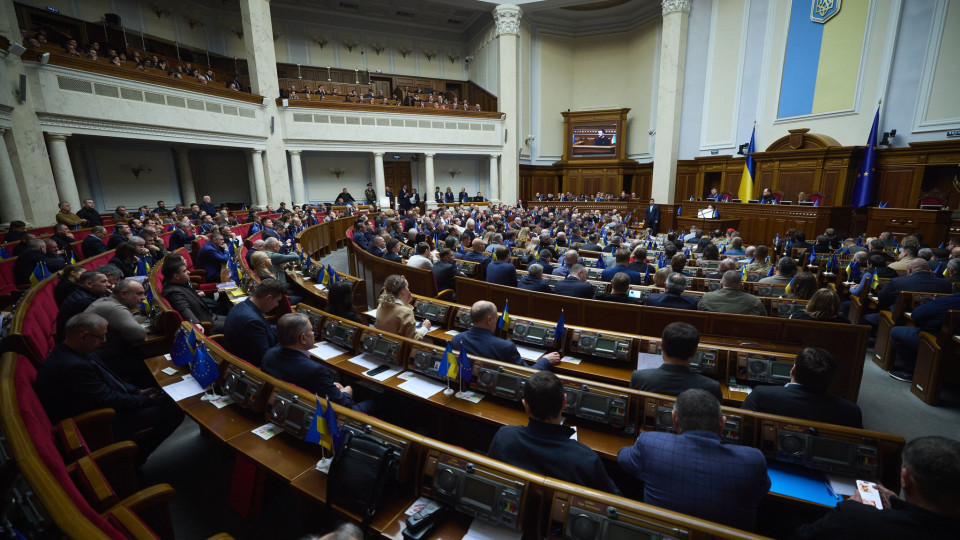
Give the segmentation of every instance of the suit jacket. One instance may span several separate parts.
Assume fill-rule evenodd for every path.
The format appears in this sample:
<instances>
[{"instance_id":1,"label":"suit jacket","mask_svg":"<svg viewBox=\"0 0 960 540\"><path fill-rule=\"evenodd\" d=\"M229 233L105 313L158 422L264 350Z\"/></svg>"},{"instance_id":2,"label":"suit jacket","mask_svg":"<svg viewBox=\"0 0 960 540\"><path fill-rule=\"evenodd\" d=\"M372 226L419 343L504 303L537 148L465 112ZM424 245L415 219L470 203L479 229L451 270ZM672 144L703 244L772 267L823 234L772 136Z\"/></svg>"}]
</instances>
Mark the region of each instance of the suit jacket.
<instances>
[{"instance_id":1,"label":"suit jacket","mask_svg":"<svg viewBox=\"0 0 960 540\"><path fill-rule=\"evenodd\" d=\"M688 366L663 363L659 368L635 370L631 377L630 388L667 395L676 396L688 389L694 388L706 390L722 401L722 394L719 382L715 380L693 372Z\"/></svg>"},{"instance_id":2,"label":"suit jacket","mask_svg":"<svg viewBox=\"0 0 960 540\"><path fill-rule=\"evenodd\" d=\"M227 351L259 367L266 350L278 343L275 329L269 324L257 306L249 298L231 308L224 325L224 346Z\"/></svg>"},{"instance_id":3,"label":"suit jacket","mask_svg":"<svg viewBox=\"0 0 960 540\"><path fill-rule=\"evenodd\" d=\"M107 362L111 362L131 355L132 346L144 342L147 336L147 330L138 323L129 309L125 306L115 296L111 295L96 300L83 312L97 314L108 321L107 340L97 348L97 354Z\"/></svg>"},{"instance_id":4,"label":"suit jacket","mask_svg":"<svg viewBox=\"0 0 960 540\"><path fill-rule=\"evenodd\" d=\"M556 283L553 293L557 294L579 298L590 299L594 299L595 289L590 283L582 282L576 277L567 275L563 280Z\"/></svg>"},{"instance_id":5,"label":"suit jacket","mask_svg":"<svg viewBox=\"0 0 960 540\"><path fill-rule=\"evenodd\" d=\"M645 211L644 218L647 227L656 229L654 224L660 221L660 209L659 205L653 204L655 205L648 205Z\"/></svg>"},{"instance_id":6,"label":"suit jacket","mask_svg":"<svg viewBox=\"0 0 960 540\"><path fill-rule=\"evenodd\" d=\"M795 540L834 539L838 538L851 539L920 538L930 540L948 540L956 537L960 520L935 514L903 500L895 496L891 501L890 507L882 510L854 501L842 501L819 520L811 524L802 525L793 531L791 538Z\"/></svg>"},{"instance_id":7,"label":"suit jacket","mask_svg":"<svg viewBox=\"0 0 960 540\"><path fill-rule=\"evenodd\" d=\"M225 249L221 249L211 242L207 242L199 251L194 265L201 267L205 271L206 283L216 283L220 282L220 276L223 265L229 261L229 255Z\"/></svg>"},{"instance_id":8,"label":"suit jacket","mask_svg":"<svg viewBox=\"0 0 960 540\"><path fill-rule=\"evenodd\" d=\"M200 210L205 212L209 215L214 216L218 213L215 205L211 202L202 202L199 204Z\"/></svg>"},{"instance_id":9,"label":"suit jacket","mask_svg":"<svg viewBox=\"0 0 960 540\"><path fill-rule=\"evenodd\" d=\"M500 261L495 260L490 263L486 270L486 281L492 283L516 287L518 283L516 268L512 262Z\"/></svg>"},{"instance_id":10,"label":"suit jacket","mask_svg":"<svg viewBox=\"0 0 960 540\"><path fill-rule=\"evenodd\" d=\"M54 299L57 305L62 305L68 296L81 287L79 284L66 278L60 278L54 290Z\"/></svg>"},{"instance_id":11,"label":"suit jacket","mask_svg":"<svg viewBox=\"0 0 960 540\"><path fill-rule=\"evenodd\" d=\"M275 238L282 241L280 234L274 229L263 228L261 231L261 237L264 241L270 238Z\"/></svg>"},{"instance_id":12,"label":"suit jacket","mask_svg":"<svg viewBox=\"0 0 960 540\"><path fill-rule=\"evenodd\" d=\"M35 390L50 418L54 422L100 408L113 408L120 414L152 405L154 400L148 396L139 394L139 389L132 385L124 382L117 376L93 353L82 355L62 343L55 346L48 356L40 365L34 385Z\"/></svg>"},{"instance_id":13,"label":"suit jacket","mask_svg":"<svg viewBox=\"0 0 960 540\"><path fill-rule=\"evenodd\" d=\"M107 245L98 237L92 234L86 237L81 243L81 250L84 258L90 258L105 252L108 251Z\"/></svg>"},{"instance_id":14,"label":"suit jacket","mask_svg":"<svg viewBox=\"0 0 960 540\"><path fill-rule=\"evenodd\" d=\"M477 252L472 250L468 250L463 256L462 259L466 261L479 263L484 271L491 261L490 257L482 253Z\"/></svg>"},{"instance_id":15,"label":"suit jacket","mask_svg":"<svg viewBox=\"0 0 960 540\"><path fill-rule=\"evenodd\" d=\"M621 449L618 454L618 462L623 470L643 482L645 503L746 530L752 530L755 526L758 505L771 486L766 470L766 461L760 449L723 443L717 433L706 431L691 431L678 435L665 432L646 431L640 434L635 444Z\"/></svg>"},{"instance_id":16,"label":"suit jacket","mask_svg":"<svg viewBox=\"0 0 960 540\"><path fill-rule=\"evenodd\" d=\"M441 191L435 191L434 194L435 202L437 203L441 203L445 202L444 193Z\"/></svg>"},{"instance_id":17,"label":"suit jacket","mask_svg":"<svg viewBox=\"0 0 960 540\"><path fill-rule=\"evenodd\" d=\"M628 270L635 272L641 275L641 280L646 272L648 267L647 262L635 261L628 264L627 267Z\"/></svg>"},{"instance_id":18,"label":"suit jacket","mask_svg":"<svg viewBox=\"0 0 960 540\"><path fill-rule=\"evenodd\" d=\"M455 276L463 276L457 268L456 264L446 262L441 260L434 264L431 269L437 284L438 292L447 289L455 289Z\"/></svg>"},{"instance_id":19,"label":"suit jacket","mask_svg":"<svg viewBox=\"0 0 960 540\"><path fill-rule=\"evenodd\" d=\"M300 387L319 396L326 396L333 402L345 407L355 409L355 403L350 395L341 391L337 388L331 375L321 362L314 361L307 352L282 347L278 344L268 349L263 357L262 366L263 371L270 375Z\"/></svg>"},{"instance_id":20,"label":"suit jacket","mask_svg":"<svg viewBox=\"0 0 960 540\"><path fill-rule=\"evenodd\" d=\"M604 301L614 302L639 305L643 303L639 300L641 299L630 297L629 294L607 293L596 294L594 299Z\"/></svg>"},{"instance_id":21,"label":"suit jacket","mask_svg":"<svg viewBox=\"0 0 960 540\"><path fill-rule=\"evenodd\" d=\"M73 316L83 312L98 298L83 287L79 287L70 293L60 305L57 315L57 328L54 341L59 342L63 340L65 325L68 320Z\"/></svg>"},{"instance_id":22,"label":"suit jacket","mask_svg":"<svg viewBox=\"0 0 960 540\"><path fill-rule=\"evenodd\" d=\"M169 282L164 282L161 295L169 302L173 310L179 313L183 319L188 321L193 324L197 324L203 322L214 322L217 316L211 312L202 298L189 285Z\"/></svg>"},{"instance_id":23,"label":"suit jacket","mask_svg":"<svg viewBox=\"0 0 960 540\"><path fill-rule=\"evenodd\" d=\"M630 276L631 284L642 284L643 275L631 270L626 266L618 264L614 266L604 269L601 275L601 280L603 281L610 282L617 273L624 272Z\"/></svg>"},{"instance_id":24,"label":"suit jacket","mask_svg":"<svg viewBox=\"0 0 960 540\"><path fill-rule=\"evenodd\" d=\"M13 268L14 277L16 285L26 285L30 284L30 278L39 262L43 262L52 274L62 269L66 266L66 262L60 257L50 257L39 250L27 248L23 250L18 256Z\"/></svg>"},{"instance_id":25,"label":"suit jacket","mask_svg":"<svg viewBox=\"0 0 960 540\"><path fill-rule=\"evenodd\" d=\"M383 255L383 259L393 262L402 264L403 262L402 258L399 254L392 252L388 252Z\"/></svg>"},{"instance_id":26,"label":"suit jacket","mask_svg":"<svg viewBox=\"0 0 960 540\"><path fill-rule=\"evenodd\" d=\"M76 215L82 219L88 220L85 227L89 228L98 225L102 225L102 219L100 215L96 210L88 208L82 208L76 212Z\"/></svg>"},{"instance_id":27,"label":"suit jacket","mask_svg":"<svg viewBox=\"0 0 960 540\"><path fill-rule=\"evenodd\" d=\"M196 235L188 235L180 228L178 226L170 237L168 247L169 251L174 251L182 247L187 246L189 250L190 244L196 239ZM112 244L112 237L111 242Z\"/></svg>"},{"instance_id":28,"label":"suit jacket","mask_svg":"<svg viewBox=\"0 0 960 540\"><path fill-rule=\"evenodd\" d=\"M862 415L859 406L842 398L812 391L801 384L791 383L785 386L769 386L757 385L748 396L740 408L766 413L804 419L862 429Z\"/></svg>"},{"instance_id":29,"label":"suit jacket","mask_svg":"<svg viewBox=\"0 0 960 540\"><path fill-rule=\"evenodd\" d=\"M601 252L603 248L599 244L586 243L582 245L582 250L597 252Z\"/></svg>"},{"instance_id":30,"label":"suit jacket","mask_svg":"<svg viewBox=\"0 0 960 540\"><path fill-rule=\"evenodd\" d=\"M893 304L901 291L907 291L952 294L952 287L949 280L938 277L929 272L914 272L914 273L892 279L881 288L878 294L878 310L888 310Z\"/></svg>"},{"instance_id":31,"label":"suit jacket","mask_svg":"<svg viewBox=\"0 0 960 540\"><path fill-rule=\"evenodd\" d=\"M458 196L459 203L464 204L462 203L468 202L469 198L469 195L465 192L460 192Z\"/></svg>"},{"instance_id":32,"label":"suit jacket","mask_svg":"<svg viewBox=\"0 0 960 540\"><path fill-rule=\"evenodd\" d=\"M551 275L555 267L553 264L547 263L541 259L537 259L532 262L526 267L529 272L529 267L534 264L538 264L542 266L544 275Z\"/></svg>"},{"instance_id":33,"label":"suit jacket","mask_svg":"<svg viewBox=\"0 0 960 540\"><path fill-rule=\"evenodd\" d=\"M456 350L465 349L468 354L523 366L528 366L519 353L515 344L509 341L498 338L489 330L476 327L472 328L453 337L451 344L452 349ZM549 361L541 357L531 368L539 370L549 369Z\"/></svg>"},{"instance_id":34,"label":"suit jacket","mask_svg":"<svg viewBox=\"0 0 960 540\"><path fill-rule=\"evenodd\" d=\"M646 301L646 306L662 307L678 309L687 309L696 310L698 305L698 300L694 298L684 296L680 294L665 292L666 293L654 294L649 295Z\"/></svg>"},{"instance_id":35,"label":"suit jacket","mask_svg":"<svg viewBox=\"0 0 960 540\"><path fill-rule=\"evenodd\" d=\"M701 298L698 304L698 309L703 311L720 312L736 314L766 315L766 311L761 300L757 297L738 289L723 288L718 290L706 293Z\"/></svg>"},{"instance_id":36,"label":"suit jacket","mask_svg":"<svg viewBox=\"0 0 960 540\"><path fill-rule=\"evenodd\" d=\"M552 292L544 279L536 279L532 278L528 275L524 275L519 281L517 287L521 289L537 292Z\"/></svg>"},{"instance_id":37,"label":"suit jacket","mask_svg":"<svg viewBox=\"0 0 960 540\"><path fill-rule=\"evenodd\" d=\"M620 494L616 485L609 477L597 453L584 444L570 438L574 431L572 427L547 423L530 417L527 426L503 426L497 432L490 445L487 456L535 473L563 480L609 493Z\"/></svg>"}]
</instances>

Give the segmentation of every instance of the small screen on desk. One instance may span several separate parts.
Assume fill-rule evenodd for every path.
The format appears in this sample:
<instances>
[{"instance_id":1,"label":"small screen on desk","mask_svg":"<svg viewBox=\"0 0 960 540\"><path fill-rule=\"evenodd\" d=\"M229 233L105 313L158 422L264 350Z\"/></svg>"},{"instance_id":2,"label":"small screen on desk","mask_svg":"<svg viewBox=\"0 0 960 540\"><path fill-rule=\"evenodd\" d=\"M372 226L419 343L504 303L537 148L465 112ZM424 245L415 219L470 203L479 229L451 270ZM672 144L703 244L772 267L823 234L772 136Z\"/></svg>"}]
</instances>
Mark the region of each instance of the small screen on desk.
<instances>
[{"instance_id":1,"label":"small screen on desk","mask_svg":"<svg viewBox=\"0 0 960 540\"><path fill-rule=\"evenodd\" d=\"M390 350L392 343L389 341L381 339L377 339L374 349L375 353L381 353L385 354Z\"/></svg>"},{"instance_id":2,"label":"small screen on desk","mask_svg":"<svg viewBox=\"0 0 960 540\"><path fill-rule=\"evenodd\" d=\"M784 362L778 362L774 361L772 367L772 376L777 377L789 377L793 364Z\"/></svg>"},{"instance_id":3,"label":"small screen on desk","mask_svg":"<svg viewBox=\"0 0 960 540\"><path fill-rule=\"evenodd\" d=\"M851 444L843 441L839 441L820 437L814 437L811 445L812 457L814 461L826 462L846 465L850 464L851 452Z\"/></svg>"},{"instance_id":4,"label":"small screen on desk","mask_svg":"<svg viewBox=\"0 0 960 540\"><path fill-rule=\"evenodd\" d=\"M587 392L582 395L580 409L584 411L591 412L598 414L605 414L608 403L605 397Z\"/></svg>"},{"instance_id":5,"label":"small screen on desk","mask_svg":"<svg viewBox=\"0 0 960 540\"><path fill-rule=\"evenodd\" d=\"M596 342L595 349L598 352L615 352L617 343L615 340L606 338L598 338Z\"/></svg>"},{"instance_id":6,"label":"small screen on desk","mask_svg":"<svg viewBox=\"0 0 960 540\"><path fill-rule=\"evenodd\" d=\"M439 313L439 308L432 304L426 304L424 310L425 315L429 317L435 316Z\"/></svg>"},{"instance_id":7,"label":"small screen on desk","mask_svg":"<svg viewBox=\"0 0 960 540\"><path fill-rule=\"evenodd\" d=\"M496 496L497 486L468 475L464 477L464 485L462 498L468 500L477 505L492 509L496 501Z\"/></svg>"},{"instance_id":8,"label":"small screen on desk","mask_svg":"<svg viewBox=\"0 0 960 540\"><path fill-rule=\"evenodd\" d=\"M295 428L299 428L303 426L306 415L306 411L299 407L291 405L287 408L286 423Z\"/></svg>"},{"instance_id":9,"label":"small screen on desk","mask_svg":"<svg viewBox=\"0 0 960 540\"><path fill-rule=\"evenodd\" d=\"M546 329L534 326L529 326L527 330L527 336L532 338L541 339L546 336L547 331Z\"/></svg>"},{"instance_id":10,"label":"small screen on desk","mask_svg":"<svg viewBox=\"0 0 960 540\"><path fill-rule=\"evenodd\" d=\"M519 378L513 376L505 375L499 375L497 383L497 388L500 390L512 391L516 391L518 387L519 382Z\"/></svg>"},{"instance_id":11,"label":"small screen on desk","mask_svg":"<svg viewBox=\"0 0 960 540\"><path fill-rule=\"evenodd\" d=\"M607 523L606 533L604 536L605 540L653 540L656 538L653 535L645 533L634 528L623 525L613 521L608 520Z\"/></svg>"}]
</instances>

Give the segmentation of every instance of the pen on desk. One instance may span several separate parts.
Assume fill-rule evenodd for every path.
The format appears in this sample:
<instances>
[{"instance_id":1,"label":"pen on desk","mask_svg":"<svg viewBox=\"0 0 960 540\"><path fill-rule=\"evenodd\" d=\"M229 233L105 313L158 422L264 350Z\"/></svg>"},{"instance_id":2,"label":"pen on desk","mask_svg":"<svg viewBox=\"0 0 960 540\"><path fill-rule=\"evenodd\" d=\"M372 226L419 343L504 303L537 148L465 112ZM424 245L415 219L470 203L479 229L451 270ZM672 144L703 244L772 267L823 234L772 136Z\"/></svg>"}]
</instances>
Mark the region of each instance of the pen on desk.
<instances>
[{"instance_id":1,"label":"pen on desk","mask_svg":"<svg viewBox=\"0 0 960 540\"><path fill-rule=\"evenodd\" d=\"M838 500L842 500L842 497L838 496L830 484L830 483L829 479L828 479L824 481L824 482L829 492L834 498Z\"/></svg>"}]
</instances>

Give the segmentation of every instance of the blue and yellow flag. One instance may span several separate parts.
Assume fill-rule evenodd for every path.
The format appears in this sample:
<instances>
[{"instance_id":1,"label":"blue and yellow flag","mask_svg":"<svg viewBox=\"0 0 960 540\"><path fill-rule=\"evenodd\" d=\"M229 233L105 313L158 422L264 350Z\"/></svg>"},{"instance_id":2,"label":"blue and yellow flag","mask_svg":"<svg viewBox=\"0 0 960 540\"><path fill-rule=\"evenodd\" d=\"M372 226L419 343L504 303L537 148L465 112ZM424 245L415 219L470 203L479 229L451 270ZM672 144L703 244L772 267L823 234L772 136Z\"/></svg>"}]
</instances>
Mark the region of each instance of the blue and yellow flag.
<instances>
[{"instance_id":1,"label":"blue and yellow flag","mask_svg":"<svg viewBox=\"0 0 960 540\"><path fill-rule=\"evenodd\" d=\"M741 199L741 202L745 203L752 198L754 189L755 164L754 159L751 154L755 152L755 125L752 131L749 145L746 153L746 157L737 197Z\"/></svg>"},{"instance_id":2,"label":"blue and yellow flag","mask_svg":"<svg viewBox=\"0 0 960 540\"><path fill-rule=\"evenodd\" d=\"M151 308L154 298L151 287L147 286L145 288L145 295L140 307L143 314L146 314L150 312Z\"/></svg>"},{"instance_id":3,"label":"blue and yellow flag","mask_svg":"<svg viewBox=\"0 0 960 540\"><path fill-rule=\"evenodd\" d=\"M497 327L499 329L509 328L510 316L508 310L508 301L505 301L505 306L503 311L498 320Z\"/></svg>"},{"instance_id":4,"label":"blue and yellow flag","mask_svg":"<svg viewBox=\"0 0 960 540\"><path fill-rule=\"evenodd\" d=\"M71 251L69 259L69 264L73 265L78 263L75 253Z\"/></svg>"},{"instance_id":5,"label":"blue and yellow flag","mask_svg":"<svg viewBox=\"0 0 960 540\"><path fill-rule=\"evenodd\" d=\"M598 258L595 268L600 269L604 269L606 268L604 255L601 253Z\"/></svg>"},{"instance_id":6,"label":"blue and yellow flag","mask_svg":"<svg viewBox=\"0 0 960 540\"><path fill-rule=\"evenodd\" d=\"M336 415L332 407L329 397L326 398L326 407L324 411L324 417L326 421L326 425L330 435L334 451L339 450L342 440L337 421Z\"/></svg>"},{"instance_id":7,"label":"blue and yellow flag","mask_svg":"<svg viewBox=\"0 0 960 540\"><path fill-rule=\"evenodd\" d=\"M565 331L564 316L564 312L565 311L561 310L561 314L558 320L554 331L555 335L554 339L562 348Z\"/></svg>"},{"instance_id":8,"label":"blue and yellow flag","mask_svg":"<svg viewBox=\"0 0 960 540\"><path fill-rule=\"evenodd\" d=\"M439 366L438 369L438 375L450 379L455 380L459 372L459 366L457 357L452 351L450 342L448 342Z\"/></svg>"},{"instance_id":9,"label":"blue and yellow flag","mask_svg":"<svg viewBox=\"0 0 960 540\"><path fill-rule=\"evenodd\" d=\"M333 450L332 440L325 416L318 397L317 396L315 412L304 440L310 443L319 444L329 450Z\"/></svg>"},{"instance_id":10,"label":"blue and yellow flag","mask_svg":"<svg viewBox=\"0 0 960 540\"><path fill-rule=\"evenodd\" d=\"M47 278L51 275L45 263L39 262L34 269L32 273L29 278L31 285L36 285L40 282Z\"/></svg>"},{"instance_id":11,"label":"blue and yellow flag","mask_svg":"<svg viewBox=\"0 0 960 540\"><path fill-rule=\"evenodd\" d=\"M871 290L875 290L878 286L879 284L879 278L877 272L873 272L871 280Z\"/></svg>"},{"instance_id":12,"label":"blue and yellow flag","mask_svg":"<svg viewBox=\"0 0 960 540\"><path fill-rule=\"evenodd\" d=\"M135 271L135 276L148 276L151 270L151 265L147 262L146 258L141 257L137 259Z\"/></svg>"},{"instance_id":13,"label":"blue and yellow flag","mask_svg":"<svg viewBox=\"0 0 960 540\"><path fill-rule=\"evenodd\" d=\"M794 276L787 285L785 289L785 294L790 294L791 292L792 286L795 280L796 276Z\"/></svg>"},{"instance_id":14,"label":"blue and yellow flag","mask_svg":"<svg viewBox=\"0 0 960 540\"><path fill-rule=\"evenodd\" d=\"M0 246L0 259L6 259L11 257L10 253L2 246Z\"/></svg>"}]
</instances>

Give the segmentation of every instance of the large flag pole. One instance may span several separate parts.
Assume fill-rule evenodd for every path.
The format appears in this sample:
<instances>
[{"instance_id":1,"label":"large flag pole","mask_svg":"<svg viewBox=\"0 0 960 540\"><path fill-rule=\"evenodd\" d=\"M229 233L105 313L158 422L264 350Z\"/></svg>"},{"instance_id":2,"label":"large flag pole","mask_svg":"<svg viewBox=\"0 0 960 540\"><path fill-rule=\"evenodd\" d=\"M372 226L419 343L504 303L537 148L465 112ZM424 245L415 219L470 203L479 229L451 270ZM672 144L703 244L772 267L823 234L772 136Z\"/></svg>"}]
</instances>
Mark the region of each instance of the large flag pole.
<instances>
[{"instance_id":1,"label":"large flag pole","mask_svg":"<svg viewBox=\"0 0 960 540\"><path fill-rule=\"evenodd\" d=\"M755 151L755 138L756 122L754 122L749 145L746 154L746 158L740 184L738 191L738 197L742 203L746 203L753 197L755 170L755 162L752 155Z\"/></svg>"}]
</instances>

